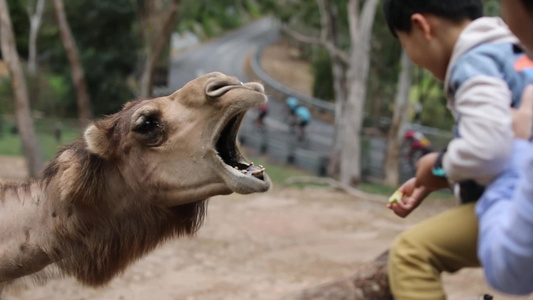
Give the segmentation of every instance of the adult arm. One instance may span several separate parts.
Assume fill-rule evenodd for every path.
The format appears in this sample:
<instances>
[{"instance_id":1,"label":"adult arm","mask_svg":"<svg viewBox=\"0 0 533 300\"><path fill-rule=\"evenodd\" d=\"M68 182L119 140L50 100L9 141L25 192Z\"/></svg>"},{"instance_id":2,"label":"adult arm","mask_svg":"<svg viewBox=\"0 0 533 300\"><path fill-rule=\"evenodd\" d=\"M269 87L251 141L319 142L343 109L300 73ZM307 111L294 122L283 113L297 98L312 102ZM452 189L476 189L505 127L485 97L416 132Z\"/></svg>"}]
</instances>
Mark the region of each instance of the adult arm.
<instances>
[{"instance_id":1,"label":"adult arm","mask_svg":"<svg viewBox=\"0 0 533 300\"><path fill-rule=\"evenodd\" d=\"M480 221L479 231L478 256L484 269L485 275L490 285L503 292L518 295L525 295L533 292L533 145L524 140L515 140L513 150L513 154L510 168L490 185L476 206L476 212Z\"/></svg>"}]
</instances>

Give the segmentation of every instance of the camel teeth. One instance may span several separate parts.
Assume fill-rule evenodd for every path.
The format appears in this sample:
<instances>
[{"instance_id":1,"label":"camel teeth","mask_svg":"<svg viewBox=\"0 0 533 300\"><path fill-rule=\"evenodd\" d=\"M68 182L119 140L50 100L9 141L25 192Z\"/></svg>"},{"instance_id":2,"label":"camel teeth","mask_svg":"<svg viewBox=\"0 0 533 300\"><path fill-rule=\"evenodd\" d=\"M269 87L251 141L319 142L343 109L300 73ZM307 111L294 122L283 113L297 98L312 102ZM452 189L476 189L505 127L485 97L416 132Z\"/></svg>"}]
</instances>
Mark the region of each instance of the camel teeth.
<instances>
[{"instance_id":1,"label":"camel teeth","mask_svg":"<svg viewBox=\"0 0 533 300\"><path fill-rule=\"evenodd\" d=\"M265 170L256 170L258 171L254 171L252 174L253 176L262 174L264 171Z\"/></svg>"},{"instance_id":2,"label":"camel teeth","mask_svg":"<svg viewBox=\"0 0 533 300\"><path fill-rule=\"evenodd\" d=\"M233 168L236 170L240 170L239 169L237 166Z\"/></svg>"},{"instance_id":3,"label":"camel teeth","mask_svg":"<svg viewBox=\"0 0 533 300\"><path fill-rule=\"evenodd\" d=\"M250 162L249 166L253 166L255 164L252 162Z\"/></svg>"}]
</instances>

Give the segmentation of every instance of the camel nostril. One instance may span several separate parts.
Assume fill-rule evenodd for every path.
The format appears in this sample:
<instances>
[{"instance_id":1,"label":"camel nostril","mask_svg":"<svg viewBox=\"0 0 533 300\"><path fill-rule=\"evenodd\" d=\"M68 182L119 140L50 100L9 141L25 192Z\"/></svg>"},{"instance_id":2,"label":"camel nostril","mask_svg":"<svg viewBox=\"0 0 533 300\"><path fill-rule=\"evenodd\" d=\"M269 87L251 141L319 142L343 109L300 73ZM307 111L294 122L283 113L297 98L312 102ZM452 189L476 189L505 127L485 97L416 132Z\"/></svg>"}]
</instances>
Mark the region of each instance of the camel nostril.
<instances>
[{"instance_id":1,"label":"camel nostril","mask_svg":"<svg viewBox=\"0 0 533 300\"><path fill-rule=\"evenodd\" d=\"M206 89L205 91L208 96L213 97L219 97L226 93L228 91L238 86L239 86L232 82L230 82L226 80L217 80L215 81L210 82L206 85Z\"/></svg>"},{"instance_id":2,"label":"camel nostril","mask_svg":"<svg viewBox=\"0 0 533 300\"><path fill-rule=\"evenodd\" d=\"M255 82L250 82L245 85L245 86L249 88L258 92L263 93L265 92L264 86L262 84Z\"/></svg>"}]
</instances>

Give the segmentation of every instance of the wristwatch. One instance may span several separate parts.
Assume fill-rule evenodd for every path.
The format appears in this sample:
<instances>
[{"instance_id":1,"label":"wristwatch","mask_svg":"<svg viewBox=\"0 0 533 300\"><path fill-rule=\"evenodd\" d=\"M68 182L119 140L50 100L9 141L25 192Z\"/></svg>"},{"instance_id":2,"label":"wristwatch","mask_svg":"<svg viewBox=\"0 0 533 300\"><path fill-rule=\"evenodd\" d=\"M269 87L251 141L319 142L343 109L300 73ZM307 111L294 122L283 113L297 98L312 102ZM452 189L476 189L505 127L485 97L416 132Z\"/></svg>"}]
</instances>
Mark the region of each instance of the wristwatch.
<instances>
[{"instance_id":1,"label":"wristwatch","mask_svg":"<svg viewBox=\"0 0 533 300\"><path fill-rule=\"evenodd\" d=\"M432 169L432 174L435 176L439 177L446 178L446 173L442 165L442 161L444 156L446 152L446 150L444 150L440 152L434 165Z\"/></svg>"}]
</instances>

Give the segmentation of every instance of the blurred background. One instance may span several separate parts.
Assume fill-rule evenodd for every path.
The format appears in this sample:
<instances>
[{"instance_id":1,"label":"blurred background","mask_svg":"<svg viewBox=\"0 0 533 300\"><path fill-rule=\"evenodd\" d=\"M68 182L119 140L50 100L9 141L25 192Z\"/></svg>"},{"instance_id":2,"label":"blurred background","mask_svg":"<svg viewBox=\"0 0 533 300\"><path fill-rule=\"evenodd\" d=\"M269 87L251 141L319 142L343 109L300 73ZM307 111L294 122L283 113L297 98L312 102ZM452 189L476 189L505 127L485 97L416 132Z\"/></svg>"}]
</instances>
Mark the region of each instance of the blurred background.
<instances>
[{"instance_id":1,"label":"blurred background","mask_svg":"<svg viewBox=\"0 0 533 300\"><path fill-rule=\"evenodd\" d=\"M189 81L208 72L217 71L238 77L242 81L257 81L264 84L269 98L268 105L250 111L243 122L238 139L249 160L265 166L275 185L267 194L217 196L209 203L209 213L204 225L194 238L169 241L101 290L84 287L69 278L51 280L47 285L5 295L10 300L35 299L122 299L201 299L205 300L294 299L284 297L297 290L348 276L383 252L400 232L432 215L456 205L451 193L436 192L407 219L400 219L385 208L388 196L404 181L414 174L417 159L428 152L442 149L452 137L453 118L447 110L442 85L428 73L410 63L386 26L380 0L0 0L0 180L18 181L37 176L46 162L53 158L58 149L80 137L88 122L118 111L129 100L169 95ZM480 269L443 276L449 299L479 299L479 295L492 291L485 283ZM497 15L500 9L498 0L486 0L486 14Z\"/></svg>"},{"instance_id":2,"label":"blurred background","mask_svg":"<svg viewBox=\"0 0 533 300\"><path fill-rule=\"evenodd\" d=\"M193 78L214 70L236 76L243 81L255 80L265 84L269 98L269 105L249 112L240 132L239 141L251 157L289 174L329 176L355 188L370 183L394 187L413 175L416 159L429 151L442 149L451 137L453 119L447 110L441 83L420 68L411 65L386 25L379 0L325 0L309 1L287 0L74 0L0 0L2 25L2 60L0 64L0 154L4 171L0 177L35 177L47 160L51 159L59 147L76 139L89 121L117 111L128 100L168 95ZM498 14L499 1L485 1L487 14ZM15 167L9 167L9 158L26 157L26 162L12 162Z\"/></svg>"}]
</instances>

